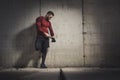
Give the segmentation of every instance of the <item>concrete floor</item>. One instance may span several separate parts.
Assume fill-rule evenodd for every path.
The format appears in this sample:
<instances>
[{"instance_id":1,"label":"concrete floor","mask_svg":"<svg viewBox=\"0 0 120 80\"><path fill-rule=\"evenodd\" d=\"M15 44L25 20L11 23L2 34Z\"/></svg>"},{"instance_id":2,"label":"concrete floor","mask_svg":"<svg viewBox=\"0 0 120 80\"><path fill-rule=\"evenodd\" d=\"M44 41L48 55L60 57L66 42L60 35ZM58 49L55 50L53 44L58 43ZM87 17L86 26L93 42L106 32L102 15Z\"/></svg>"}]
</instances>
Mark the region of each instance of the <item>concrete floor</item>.
<instances>
[{"instance_id":1,"label":"concrete floor","mask_svg":"<svg viewBox=\"0 0 120 80\"><path fill-rule=\"evenodd\" d=\"M112 68L60 68L62 69L56 68L41 69L37 68L26 68L16 69L13 68L9 69L4 69L0 71L0 80L120 80L120 69Z\"/></svg>"}]
</instances>

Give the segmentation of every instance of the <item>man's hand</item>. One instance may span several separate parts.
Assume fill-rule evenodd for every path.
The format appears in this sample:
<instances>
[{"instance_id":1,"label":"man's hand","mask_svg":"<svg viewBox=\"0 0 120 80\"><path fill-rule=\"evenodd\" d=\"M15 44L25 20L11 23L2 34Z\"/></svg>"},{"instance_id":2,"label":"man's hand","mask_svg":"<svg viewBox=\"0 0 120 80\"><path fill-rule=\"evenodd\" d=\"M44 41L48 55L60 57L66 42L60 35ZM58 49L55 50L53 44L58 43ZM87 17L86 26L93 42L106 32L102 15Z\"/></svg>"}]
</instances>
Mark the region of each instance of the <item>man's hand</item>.
<instances>
[{"instance_id":1,"label":"man's hand","mask_svg":"<svg viewBox=\"0 0 120 80\"><path fill-rule=\"evenodd\" d=\"M55 38L51 38L52 40L52 42L56 42Z\"/></svg>"},{"instance_id":2,"label":"man's hand","mask_svg":"<svg viewBox=\"0 0 120 80\"><path fill-rule=\"evenodd\" d=\"M46 36L47 37L52 39L51 43L52 42L56 42L55 38L54 37L49 35L49 34L44 32L44 33Z\"/></svg>"},{"instance_id":3,"label":"man's hand","mask_svg":"<svg viewBox=\"0 0 120 80\"><path fill-rule=\"evenodd\" d=\"M49 38L51 38L51 37L48 33L44 32L45 36Z\"/></svg>"}]
</instances>

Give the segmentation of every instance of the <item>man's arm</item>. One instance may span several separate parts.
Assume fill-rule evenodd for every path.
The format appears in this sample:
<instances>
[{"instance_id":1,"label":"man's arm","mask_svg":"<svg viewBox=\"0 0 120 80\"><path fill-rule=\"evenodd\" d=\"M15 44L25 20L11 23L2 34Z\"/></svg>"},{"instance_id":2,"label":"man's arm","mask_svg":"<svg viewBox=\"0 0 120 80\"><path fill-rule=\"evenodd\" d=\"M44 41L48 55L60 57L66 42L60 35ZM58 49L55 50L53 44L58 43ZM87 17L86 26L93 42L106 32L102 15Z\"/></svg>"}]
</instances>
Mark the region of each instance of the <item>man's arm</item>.
<instances>
[{"instance_id":1,"label":"man's arm","mask_svg":"<svg viewBox=\"0 0 120 80\"><path fill-rule=\"evenodd\" d=\"M51 21L50 23L50 27L49 28L51 36L52 42L56 42L55 38L54 37L54 32L52 28Z\"/></svg>"},{"instance_id":2,"label":"man's arm","mask_svg":"<svg viewBox=\"0 0 120 80\"><path fill-rule=\"evenodd\" d=\"M41 26L41 22L42 18L40 17L39 16L36 20L36 25L39 30Z\"/></svg>"},{"instance_id":3,"label":"man's arm","mask_svg":"<svg viewBox=\"0 0 120 80\"><path fill-rule=\"evenodd\" d=\"M52 36L45 32L43 33L47 36L45 37L52 38Z\"/></svg>"},{"instance_id":4,"label":"man's arm","mask_svg":"<svg viewBox=\"0 0 120 80\"><path fill-rule=\"evenodd\" d=\"M50 21L49 31L50 29L50 35L53 37L54 36L54 32Z\"/></svg>"}]
</instances>

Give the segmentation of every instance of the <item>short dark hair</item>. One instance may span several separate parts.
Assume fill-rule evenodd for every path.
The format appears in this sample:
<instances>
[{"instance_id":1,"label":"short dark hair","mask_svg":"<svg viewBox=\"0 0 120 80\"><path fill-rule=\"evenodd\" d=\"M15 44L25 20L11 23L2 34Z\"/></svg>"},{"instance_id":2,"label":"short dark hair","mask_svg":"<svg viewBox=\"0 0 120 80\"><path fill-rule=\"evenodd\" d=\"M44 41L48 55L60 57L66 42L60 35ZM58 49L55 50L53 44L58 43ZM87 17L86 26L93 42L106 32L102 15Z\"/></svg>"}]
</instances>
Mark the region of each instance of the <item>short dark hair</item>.
<instances>
[{"instance_id":1,"label":"short dark hair","mask_svg":"<svg viewBox=\"0 0 120 80\"><path fill-rule=\"evenodd\" d=\"M50 14L54 16L54 12L52 11L48 11L47 14Z\"/></svg>"}]
</instances>

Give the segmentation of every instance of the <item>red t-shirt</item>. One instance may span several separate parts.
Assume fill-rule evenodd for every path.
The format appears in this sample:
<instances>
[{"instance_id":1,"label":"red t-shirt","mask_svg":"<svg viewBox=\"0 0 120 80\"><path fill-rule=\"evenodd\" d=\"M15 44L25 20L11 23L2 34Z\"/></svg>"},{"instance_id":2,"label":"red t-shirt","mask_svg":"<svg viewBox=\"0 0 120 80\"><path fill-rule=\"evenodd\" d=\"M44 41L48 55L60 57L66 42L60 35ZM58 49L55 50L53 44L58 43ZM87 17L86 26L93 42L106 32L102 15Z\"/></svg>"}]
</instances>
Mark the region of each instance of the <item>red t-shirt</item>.
<instances>
[{"instance_id":1,"label":"red t-shirt","mask_svg":"<svg viewBox=\"0 0 120 80\"><path fill-rule=\"evenodd\" d=\"M50 31L50 35L53 36L54 36L54 34L51 24L51 22L46 20L45 17L41 16L36 19L36 24L38 33L40 32L42 32L45 36L44 32L49 33L48 30ZM37 34L37 36L38 35L40 34Z\"/></svg>"}]
</instances>

